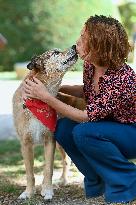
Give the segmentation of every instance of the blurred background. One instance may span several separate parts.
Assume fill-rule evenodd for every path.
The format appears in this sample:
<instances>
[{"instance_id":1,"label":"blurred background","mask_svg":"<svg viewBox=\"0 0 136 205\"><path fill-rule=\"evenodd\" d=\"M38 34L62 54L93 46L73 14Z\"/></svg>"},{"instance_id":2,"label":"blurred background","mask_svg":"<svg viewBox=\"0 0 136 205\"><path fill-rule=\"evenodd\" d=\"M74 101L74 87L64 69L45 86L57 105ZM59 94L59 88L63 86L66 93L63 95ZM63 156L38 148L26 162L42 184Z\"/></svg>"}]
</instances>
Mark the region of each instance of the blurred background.
<instances>
[{"instance_id":1,"label":"blurred background","mask_svg":"<svg viewBox=\"0 0 136 205\"><path fill-rule=\"evenodd\" d=\"M79 36L84 23L88 18L91 15L97 14L110 15L122 22L128 34L130 43L132 47L132 51L129 55L128 62L136 71L136 0L98 0L100 1L92 0L0 0L0 96L0 173L0 205L3 196L16 196L25 182L24 175L25 172L21 155L19 142L16 139L16 134L13 123L12 116L12 98L13 94L26 74L27 73L26 64L35 54L40 54L45 51L55 47L65 49L73 45ZM77 64L65 76L62 83L65 84L82 84L82 61L78 60ZM36 150L35 166L36 174L38 181L41 175L44 158L42 154L43 150L40 145ZM60 156L58 152L56 152L55 163L55 170L58 170L62 168L60 160ZM72 169L71 180L80 179L79 174L74 166Z\"/></svg>"},{"instance_id":2,"label":"blurred background","mask_svg":"<svg viewBox=\"0 0 136 205\"><path fill-rule=\"evenodd\" d=\"M136 40L136 0L99 0L99 4L96 0L48 0L50 1L42 0L19 0L0 0L0 32L7 40L7 44L5 48L0 53L0 71L13 71L15 63L29 61L34 54L38 54L44 52L44 51L54 47L58 47L64 49L74 44L78 37L79 37L80 31L84 23L90 15L98 14L111 15L115 17L121 21L124 25L127 31L129 38L132 43L133 39L133 35ZM132 62L133 61L133 57L130 57L129 61ZM76 69L79 70L78 66Z\"/></svg>"}]
</instances>

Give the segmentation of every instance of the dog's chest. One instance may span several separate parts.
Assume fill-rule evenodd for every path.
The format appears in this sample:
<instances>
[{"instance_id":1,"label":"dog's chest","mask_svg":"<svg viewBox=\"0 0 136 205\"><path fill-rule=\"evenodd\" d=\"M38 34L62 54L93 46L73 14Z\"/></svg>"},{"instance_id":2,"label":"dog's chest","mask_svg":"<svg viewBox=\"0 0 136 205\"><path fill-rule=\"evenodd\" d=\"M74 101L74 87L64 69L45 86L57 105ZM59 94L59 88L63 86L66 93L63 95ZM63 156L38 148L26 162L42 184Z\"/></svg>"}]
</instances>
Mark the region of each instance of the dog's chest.
<instances>
[{"instance_id":1,"label":"dog's chest","mask_svg":"<svg viewBox=\"0 0 136 205\"><path fill-rule=\"evenodd\" d=\"M30 133L34 144L42 144L45 139L43 138L46 137L46 135L50 134L50 133L49 129L40 122L37 118L33 117L31 117L28 122L27 131L27 133Z\"/></svg>"}]
</instances>

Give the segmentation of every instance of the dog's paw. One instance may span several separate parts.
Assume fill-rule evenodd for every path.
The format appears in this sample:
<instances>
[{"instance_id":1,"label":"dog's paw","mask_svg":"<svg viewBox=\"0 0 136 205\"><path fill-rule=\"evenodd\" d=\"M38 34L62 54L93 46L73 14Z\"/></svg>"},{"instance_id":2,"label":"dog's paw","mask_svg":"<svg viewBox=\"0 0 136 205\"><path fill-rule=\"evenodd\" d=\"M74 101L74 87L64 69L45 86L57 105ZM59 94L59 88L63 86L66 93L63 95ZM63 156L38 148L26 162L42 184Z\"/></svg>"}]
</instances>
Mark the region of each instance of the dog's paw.
<instances>
[{"instance_id":1,"label":"dog's paw","mask_svg":"<svg viewBox=\"0 0 136 205\"><path fill-rule=\"evenodd\" d=\"M54 194L53 189L53 188L49 189L42 189L41 194L44 198L46 200L51 200L52 199Z\"/></svg>"},{"instance_id":2,"label":"dog's paw","mask_svg":"<svg viewBox=\"0 0 136 205\"><path fill-rule=\"evenodd\" d=\"M20 199L27 199L32 197L35 193L35 191L31 192L32 193L25 191L17 198Z\"/></svg>"},{"instance_id":3,"label":"dog's paw","mask_svg":"<svg viewBox=\"0 0 136 205\"><path fill-rule=\"evenodd\" d=\"M24 191L18 198L19 199L25 199L30 198L30 194L28 192Z\"/></svg>"}]
</instances>

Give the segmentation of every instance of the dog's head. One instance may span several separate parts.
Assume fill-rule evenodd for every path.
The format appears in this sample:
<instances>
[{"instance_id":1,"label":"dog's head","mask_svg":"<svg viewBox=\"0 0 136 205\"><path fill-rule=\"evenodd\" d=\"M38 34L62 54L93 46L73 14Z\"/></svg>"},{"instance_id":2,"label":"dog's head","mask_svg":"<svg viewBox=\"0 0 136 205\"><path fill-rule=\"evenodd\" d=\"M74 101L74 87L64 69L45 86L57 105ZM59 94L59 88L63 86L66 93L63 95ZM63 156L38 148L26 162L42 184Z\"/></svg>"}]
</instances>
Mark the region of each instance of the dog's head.
<instances>
[{"instance_id":1,"label":"dog's head","mask_svg":"<svg viewBox=\"0 0 136 205\"><path fill-rule=\"evenodd\" d=\"M53 49L42 54L38 56L34 56L31 60L31 61L27 66L28 69L31 70L35 71L35 73L41 72L46 74L48 77L48 75L52 75L54 73L62 74L66 72L77 60L77 56L76 47L74 44L70 49L67 50L62 52L60 49Z\"/></svg>"}]
</instances>

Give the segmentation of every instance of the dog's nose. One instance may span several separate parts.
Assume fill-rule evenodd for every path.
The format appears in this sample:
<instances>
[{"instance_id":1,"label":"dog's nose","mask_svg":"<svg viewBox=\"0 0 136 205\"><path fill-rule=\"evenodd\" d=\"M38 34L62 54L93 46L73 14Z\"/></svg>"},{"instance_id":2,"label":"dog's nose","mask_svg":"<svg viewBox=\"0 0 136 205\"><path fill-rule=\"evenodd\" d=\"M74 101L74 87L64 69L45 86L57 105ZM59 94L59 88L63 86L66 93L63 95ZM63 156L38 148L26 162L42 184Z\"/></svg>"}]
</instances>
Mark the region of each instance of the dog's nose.
<instances>
[{"instance_id":1,"label":"dog's nose","mask_svg":"<svg viewBox=\"0 0 136 205\"><path fill-rule=\"evenodd\" d=\"M73 45L72 48L75 52L76 50L76 45Z\"/></svg>"},{"instance_id":2,"label":"dog's nose","mask_svg":"<svg viewBox=\"0 0 136 205\"><path fill-rule=\"evenodd\" d=\"M27 66L28 69L31 70L32 70L32 67L30 62Z\"/></svg>"}]
</instances>

